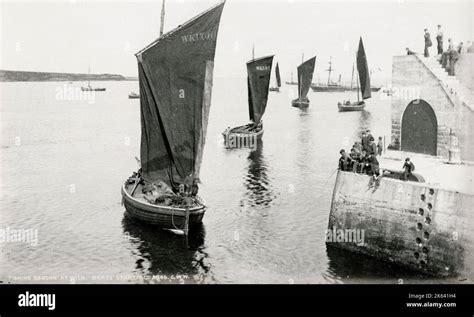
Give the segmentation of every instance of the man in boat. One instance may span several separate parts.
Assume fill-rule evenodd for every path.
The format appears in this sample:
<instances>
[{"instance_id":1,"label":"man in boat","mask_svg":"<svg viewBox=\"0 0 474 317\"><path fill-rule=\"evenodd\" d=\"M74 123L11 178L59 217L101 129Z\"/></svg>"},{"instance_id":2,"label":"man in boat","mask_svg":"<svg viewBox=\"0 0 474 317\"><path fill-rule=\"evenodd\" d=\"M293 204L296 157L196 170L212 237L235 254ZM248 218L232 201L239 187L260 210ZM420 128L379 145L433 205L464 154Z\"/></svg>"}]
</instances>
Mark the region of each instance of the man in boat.
<instances>
[{"instance_id":1,"label":"man in boat","mask_svg":"<svg viewBox=\"0 0 474 317\"><path fill-rule=\"evenodd\" d=\"M403 170L404 170L401 176L401 180L407 181L409 177L411 175L415 168L414 164L409 160L411 159L407 157L403 166Z\"/></svg>"},{"instance_id":2,"label":"man in boat","mask_svg":"<svg viewBox=\"0 0 474 317\"><path fill-rule=\"evenodd\" d=\"M352 163L352 159L350 157L343 148L342 150L341 148L340 153L341 156L338 163L338 169L342 171L350 171L350 167Z\"/></svg>"}]
</instances>

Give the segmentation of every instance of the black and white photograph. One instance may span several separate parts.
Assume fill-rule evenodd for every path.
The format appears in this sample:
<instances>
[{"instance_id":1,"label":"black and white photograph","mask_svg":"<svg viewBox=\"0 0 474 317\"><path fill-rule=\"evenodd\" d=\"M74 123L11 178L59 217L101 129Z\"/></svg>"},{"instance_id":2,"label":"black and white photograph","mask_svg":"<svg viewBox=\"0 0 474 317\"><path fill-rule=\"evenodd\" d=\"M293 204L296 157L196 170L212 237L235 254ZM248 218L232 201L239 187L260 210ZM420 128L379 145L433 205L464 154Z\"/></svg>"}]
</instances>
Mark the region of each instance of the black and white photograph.
<instances>
[{"instance_id":1,"label":"black and white photograph","mask_svg":"<svg viewBox=\"0 0 474 317\"><path fill-rule=\"evenodd\" d=\"M59 311L66 306L54 289L41 295L31 287L132 286L142 291L146 285L162 290L180 285L200 293L213 286L284 286L288 294L302 285L318 287L383 287L471 287L474 283L474 1L350 0L100 0L1 0L0 9L0 289L14 299L9 309L26 313ZM474 306L466 307L455 290L451 291L404 292L392 310L412 312L435 311L453 315L458 311L474 313ZM10 311L0 304L0 314Z\"/></svg>"}]
</instances>

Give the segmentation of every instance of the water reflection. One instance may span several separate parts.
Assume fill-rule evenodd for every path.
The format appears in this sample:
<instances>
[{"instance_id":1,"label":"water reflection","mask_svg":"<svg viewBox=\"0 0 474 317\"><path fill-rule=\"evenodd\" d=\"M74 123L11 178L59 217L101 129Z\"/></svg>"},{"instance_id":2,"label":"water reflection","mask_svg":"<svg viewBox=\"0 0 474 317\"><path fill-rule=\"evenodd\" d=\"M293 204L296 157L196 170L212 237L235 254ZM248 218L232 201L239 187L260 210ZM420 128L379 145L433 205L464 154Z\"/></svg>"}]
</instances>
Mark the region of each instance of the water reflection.
<instances>
[{"instance_id":1,"label":"water reflection","mask_svg":"<svg viewBox=\"0 0 474 317\"><path fill-rule=\"evenodd\" d=\"M406 270L400 267L388 263L375 260L371 257L351 252L330 246L326 246L326 251L328 259L328 273L332 276L342 280L347 279L350 281L355 279L359 280L372 281L375 279L385 279L389 278L392 283L397 282L398 279L418 279L423 277L422 274ZM391 272L388 277L387 272Z\"/></svg>"},{"instance_id":2,"label":"water reflection","mask_svg":"<svg viewBox=\"0 0 474 317\"><path fill-rule=\"evenodd\" d=\"M135 268L140 274L147 275L165 275L167 276L186 275L190 278L184 279L184 283L195 282L195 276L207 273L210 269L205 262L207 255L204 251L205 229L203 225L196 226L191 230L187 239L183 235L178 235L172 232L138 222L125 215L122 222L123 232L130 237L130 241L133 245L139 258L136 262ZM177 279L167 281L170 283L177 283L181 282Z\"/></svg>"},{"instance_id":3,"label":"water reflection","mask_svg":"<svg viewBox=\"0 0 474 317\"><path fill-rule=\"evenodd\" d=\"M267 174L268 170L268 166L263 154L263 142L259 139L256 149L250 152L247 159L248 163L248 171L245 177L245 188L246 186L245 196L246 204L253 207L258 206L267 206L272 202L274 195L271 190L270 179Z\"/></svg>"},{"instance_id":4,"label":"water reflection","mask_svg":"<svg viewBox=\"0 0 474 317\"><path fill-rule=\"evenodd\" d=\"M360 138L362 132L364 132L368 129L371 129L372 121L372 116L371 112L366 110L361 110L360 113L358 125L358 129L356 131L356 137L357 139Z\"/></svg>"}]
</instances>

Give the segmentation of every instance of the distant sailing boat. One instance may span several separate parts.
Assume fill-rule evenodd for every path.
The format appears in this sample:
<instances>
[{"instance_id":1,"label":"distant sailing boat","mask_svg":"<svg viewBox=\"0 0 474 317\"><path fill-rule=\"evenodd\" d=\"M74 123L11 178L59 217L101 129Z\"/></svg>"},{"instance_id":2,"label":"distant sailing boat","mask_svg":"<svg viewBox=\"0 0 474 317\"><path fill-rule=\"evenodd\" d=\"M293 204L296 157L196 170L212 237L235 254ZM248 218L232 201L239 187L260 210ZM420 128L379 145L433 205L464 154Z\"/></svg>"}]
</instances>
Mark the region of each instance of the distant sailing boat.
<instances>
[{"instance_id":1,"label":"distant sailing boat","mask_svg":"<svg viewBox=\"0 0 474 317\"><path fill-rule=\"evenodd\" d=\"M316 56L299 65L297 69L298 73L298 98L292 100L292 106L295 107L305 108L309 106L309 99L307 98L307 94L310 88L314 71Z\"/></svg>"},{"instance_id":2,"label":"distant sailing boat","mask_svg":"<svg viewBox=\"0 0 474 317\"><path fill-rule=\"evenodd\" d=\"M91 87L90 82L90 67L89 70L88 75L89 73L88 80L88 86L86 87L81 87L81 91L104 91L107 89L105 88L95 88Z\"/></svg>"},{"instance_id":3,"label":"distant sailing boat","mask_svg":"<svg viewBox=\"0 0 474 317\"><path fill-rule=\"evenodd\" d=\"M250 123L246 125L240 126L233 128L228 128L222 133L226 147L251 147L256 145L256 141L262 137L263 133L263 125L261 121L267 105L272 64L273 60L273 55L256 59L253 59L247 63L247 71L248 75L247 79L248 89L248 106Z\"/></svg>"},{"instance_id":4,"label":"distant sailing boat","mask_svg":"<svg viewBox=\"0 0 474 317\"><path fill-rule=\"evenodd\" d=\"M357 51L356 60L358 77L356 73L357 93L357 102L350 102L349 100L338 103L338 108L340 112L347 111L359 111L363 110L365 106L365 101L363 100L370 98L371 96L370 78L367 60L363 44L362 39L360 36L359 46ZM360 100L359 93L359 89L362 96L362 100ZM359 85L359 79L360 81L360 88Z\"/></svg>"},{"instance_id":5,"label":"distant sailing boat","mask_svg":"<svg viewBox=\"0 0 474 317\"><path fill-rule=\"evenodd\" d=\"M269 89L270 91L274 91L279 92L279 88L281 87L281 81L279 68L279 64L277 62L275 69L276 87L270 87Z\"/></svg>"},{"instance_id":6,"label":"distant sailing boat","mask_svg":"<svg viewBox=\"0 0 474 317\"><path fill-rule=\"evenodd\" d=\"M291 72L291 79L288 83L288 81L284 82L288 85L298 85L298 82L295 82L293 79L293 72Z\"/></svg>"},{"instance_id":7,"label":"distant sailing boat","mask_svg":"<svg viewBox=\"0 0 474 317\"><path fill-rule=\"evenodd\" d=\"M185 235L191 225L202 222L206 207L201 199L197 196L200 170L207 130L212 88L215 51L218 32L224 1L160 37L137 54L140 91L141 129L140 169L126 181L122 187L123 202L129 216L144 222L172 229L184 229Z\"/></svg>"}]
</instances>

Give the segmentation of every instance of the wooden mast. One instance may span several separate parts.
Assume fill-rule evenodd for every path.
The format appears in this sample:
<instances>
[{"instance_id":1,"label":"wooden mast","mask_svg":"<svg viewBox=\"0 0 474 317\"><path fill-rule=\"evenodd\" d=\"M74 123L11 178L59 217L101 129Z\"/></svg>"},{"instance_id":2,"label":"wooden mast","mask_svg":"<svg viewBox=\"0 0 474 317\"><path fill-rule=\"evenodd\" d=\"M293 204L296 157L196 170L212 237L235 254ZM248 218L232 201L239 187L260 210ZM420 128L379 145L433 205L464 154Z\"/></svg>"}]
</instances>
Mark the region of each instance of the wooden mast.
<instances>
[{"instance_id":1,"label":"wooden mast","mask_svg":"<svg viewBox=\"0 0 474 317\"><path fill-rule=\"evenodd\" d=\"M353 63L352 73L351 80L351 91L353 87L353 79L354 75L355 63Z\"/></svg>"},{"instance_id":2,"label":"wooden mast","mask_svg":"<svg viewBox=\"0 0 474 317\"><path fill-rule=\"evenodd\" d=\"M329 67L327 71L328 71L328 77L327 86L330 86L330 76L333 69L332 68L332 56L330 56Z\"/></svg>"},{"instance_id":3,"label":"wooden mast","mask_svg":"<svg viewBox=\"0 0 474 317\"><path fill-rule=\"evenodd\" d=\"M358 70L356 71L356 75L357 91L357 96L358 104L360 100L359 95L359 81ZM356 63L357 61L357 51L356 53Z\"/></svg>"},{"instance_id":4,"label":"wooden mast","mask_svg":"<svg viewBox=\"0 0 474 317\"><path fill-rule=\"evenodd\" d=\"M163 34L164 28L164 24L165 8L165 0L162 0L161 18L160 25L160 38Z\"/></svg>"}]
</instances>

